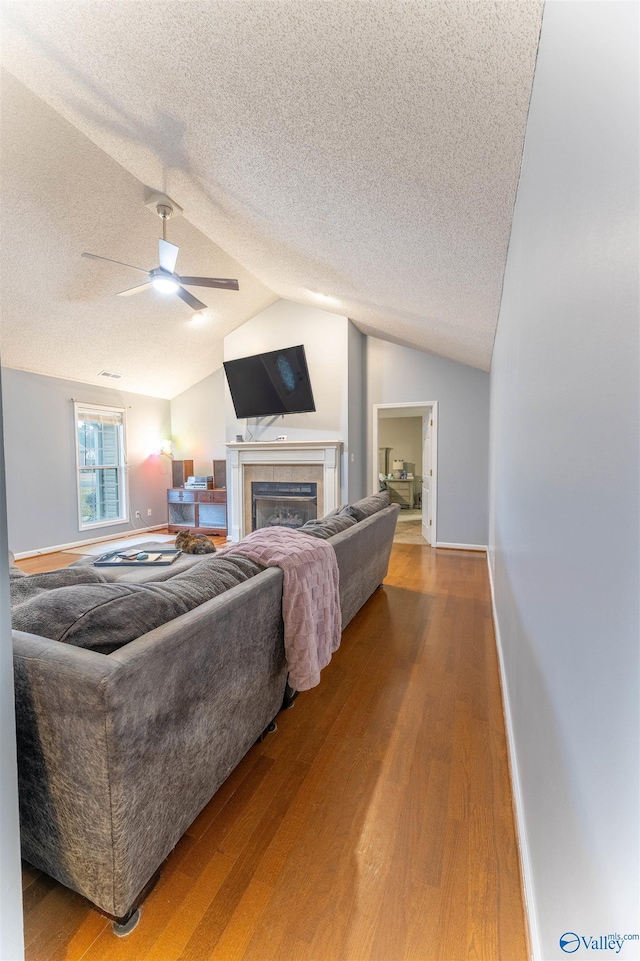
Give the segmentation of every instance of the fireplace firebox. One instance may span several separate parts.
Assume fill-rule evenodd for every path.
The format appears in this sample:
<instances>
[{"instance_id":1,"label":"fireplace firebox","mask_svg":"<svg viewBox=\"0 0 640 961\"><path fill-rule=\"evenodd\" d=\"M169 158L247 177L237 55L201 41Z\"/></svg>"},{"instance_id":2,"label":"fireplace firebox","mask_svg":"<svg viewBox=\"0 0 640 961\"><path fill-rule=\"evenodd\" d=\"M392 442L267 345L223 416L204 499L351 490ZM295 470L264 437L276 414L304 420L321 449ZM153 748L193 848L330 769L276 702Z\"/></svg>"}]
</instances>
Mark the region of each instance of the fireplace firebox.
<instances>
[{"instance_id":1,"label":"fireplace firebox","mask_svg":"<svg viewBox=\"0 0 640 961\"><path fill-rule=\"evenodd\" d=\"M298 528L308 521L317 517L317 483L281 482L251 482L252 515L252 530L265 527L276 526Z\"/></svg>"}]
</instances>

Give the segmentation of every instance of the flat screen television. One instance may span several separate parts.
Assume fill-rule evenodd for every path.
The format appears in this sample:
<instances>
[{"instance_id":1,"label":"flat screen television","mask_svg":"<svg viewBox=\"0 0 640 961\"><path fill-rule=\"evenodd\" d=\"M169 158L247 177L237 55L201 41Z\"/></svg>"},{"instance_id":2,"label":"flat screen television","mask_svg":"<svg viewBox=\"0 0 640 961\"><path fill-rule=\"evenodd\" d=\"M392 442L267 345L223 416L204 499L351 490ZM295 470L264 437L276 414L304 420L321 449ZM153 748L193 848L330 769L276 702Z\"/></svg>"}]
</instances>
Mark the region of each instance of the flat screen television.
<instances>
[{"instance_id":1,"label":"flat screen television","mask_svg":"<svg viewBox=\"0 0 640 961\"><path fill-rule=\"evenodd\" d=\"M300 345L224 362L225 371L237 417L246 418L316 411L308 370L304 346Z\"/></svg>"}]
</instances>

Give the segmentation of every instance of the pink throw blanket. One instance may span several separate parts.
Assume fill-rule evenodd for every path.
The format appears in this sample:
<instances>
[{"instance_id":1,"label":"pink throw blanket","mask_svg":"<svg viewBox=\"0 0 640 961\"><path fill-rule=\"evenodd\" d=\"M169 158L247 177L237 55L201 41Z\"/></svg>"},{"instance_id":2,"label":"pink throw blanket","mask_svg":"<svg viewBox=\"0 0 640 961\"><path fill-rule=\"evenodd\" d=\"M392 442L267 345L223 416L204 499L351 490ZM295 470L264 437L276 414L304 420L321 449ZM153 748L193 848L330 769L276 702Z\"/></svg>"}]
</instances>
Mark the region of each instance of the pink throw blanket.
<instances>
[{"instance_id":1,"label":"pink throw blanket","mask_svg":"<svg viewBox=\"0 0 640 961\"><path fill-rule=\"evenodd\" d=\"M334 548L325 541L288 528L271 527L256 530L239 542L217 552L217 556L232 553L241 554L266 567L280 567L284 574L283 597L284 643L291 687L302 692L319 684L321 671L329 662L341 641L341 618L339 592L339 572Z\"/></svg>"}]
</instances>

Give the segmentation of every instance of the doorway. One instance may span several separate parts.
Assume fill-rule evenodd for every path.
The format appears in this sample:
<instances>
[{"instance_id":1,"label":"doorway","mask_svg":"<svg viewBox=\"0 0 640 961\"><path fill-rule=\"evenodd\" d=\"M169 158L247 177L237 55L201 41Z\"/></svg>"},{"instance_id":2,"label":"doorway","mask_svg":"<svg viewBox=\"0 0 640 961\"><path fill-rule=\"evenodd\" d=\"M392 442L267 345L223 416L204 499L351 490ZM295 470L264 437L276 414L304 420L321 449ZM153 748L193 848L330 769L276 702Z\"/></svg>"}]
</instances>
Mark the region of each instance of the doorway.
<instances>
[{"instance_id":1,"label":"doorway","mask_svg":"<svg viewBox=\"0 0 640 961\"><path fill-rule=\"evenodd\" d=\"M409 519L409 514L420 521L420 530L426 543L434 547L437 542L437 401L373 405L372 470L372 491L378 491L383 485L389 489L391 500L401 504L401 520Z\"/></svg>"}]
</instances>

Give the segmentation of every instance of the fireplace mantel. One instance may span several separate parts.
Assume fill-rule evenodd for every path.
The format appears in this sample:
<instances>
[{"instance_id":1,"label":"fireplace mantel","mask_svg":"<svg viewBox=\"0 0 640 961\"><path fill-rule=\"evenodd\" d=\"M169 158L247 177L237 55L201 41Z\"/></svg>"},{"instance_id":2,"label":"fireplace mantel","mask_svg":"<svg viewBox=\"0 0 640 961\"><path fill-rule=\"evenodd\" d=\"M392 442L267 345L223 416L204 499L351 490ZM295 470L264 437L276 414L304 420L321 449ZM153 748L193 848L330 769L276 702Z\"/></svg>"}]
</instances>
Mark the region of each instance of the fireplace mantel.
<instances>
[{"instance_id":1,"label":"fireplace mantel","mask_svg":"<svg viewBox=\"0 0 640 961\"><path fill-rule=\"evenodd\" d=\"M232 442L227 444L228 460L231 470L229 517L229 538L233 541L239 541L246 531L244 477L245 467L252 466L252 476L256 473L255 468L262 464L265 468L278 467L322 466L323 498L318 505L319 517L340 505L340 467L342 440L332 440L317 441ZM259 478L252 478L269 480L269 477Z\"/></svg>"}]
</instances>

